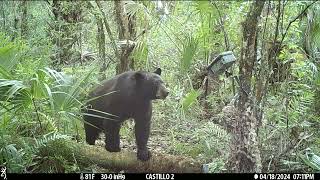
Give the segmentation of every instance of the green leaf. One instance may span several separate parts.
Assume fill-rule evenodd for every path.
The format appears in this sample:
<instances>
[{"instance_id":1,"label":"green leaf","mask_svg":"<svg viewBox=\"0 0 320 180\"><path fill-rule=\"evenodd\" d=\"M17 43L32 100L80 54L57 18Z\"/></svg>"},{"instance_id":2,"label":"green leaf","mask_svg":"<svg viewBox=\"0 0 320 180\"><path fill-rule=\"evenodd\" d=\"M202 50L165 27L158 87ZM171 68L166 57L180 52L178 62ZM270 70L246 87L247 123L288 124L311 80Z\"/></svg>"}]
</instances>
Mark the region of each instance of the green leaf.
<instances>
[{"instance_id":1,"label":"green leaf","mask_svg":"<svg viewBox=\"0 0 320 180\"><path fill-rule=\"evenodd\" d=\"M143 3L141 3L137 1L125 1L124 7L125 9L125 11L130 18L135 16L138 17L139 17L145 21L145 22L149 22L150 20L150 13Z\"/></svg>"},{"instance_id":2,"label":"green leaf","mask_svg":"<svg viewBox=\"0 0 320 180\"><path fill-rule=\"evenodd\" d=\"M320 157L317 155L311 152L307 151L305 155L299 154L298 155L303 161L305 164L314 169L320 171Z\"/></svg>"},{"instance_id":3,"label":"green leaf","mask_svg":"<svg viewBox=\"0 0 320 180\"><path fill-rule=\"evenodd\" d=\"M200 94L201 93L195 90L191 90L190 92L186 94L186 95L182 101L182 107L184 111L187 111L192 105L194 103L197 101L197 98Z\"/></svg>"},{"instance_id":4,"label":"green leaf","mask_svg":"<svg viewBox=\"0 0 320 180\"><path fill-rule=\"evenodd\" d=\"M0 66L8 72L9 72L16 66L19 61L19 48L20 48L19 44L14 42L10 42L9 38L5 36L5 35L1 33L0 36Z\"/></svg>"},{"instance_id":5,"label":"green leaf","mask_svg":"<svg viewBox=\"0 0 320 180\"><path fill-rule=\"evenodd\" d=\"M182 73L183 73L187 72L189 68L190 68L194 57L197 51L198 45L198 40L192 36L191 35L187 35L185 38L184 45L183 43L183 48L180 61L180 66Z\"/></svg>"},{"instance_id":6,"label":"green leaf","mask_svg":"<svg viewBox=\"0 0 320 180\"><path fill-rule=\"evenodd\" d=\"M211 3L209 2L211 1L195 1L194 6L197 12L206 15L204 14L213 13L213 7Z\"/></svg>"},{"instance_id":7,"label":"green leaf","mask_svg":"<svg viewBox=\"0 0 320 180\"><path fill-rule=\"evenodd\" d=\"M14 76L9 72L7 71L9 70L7 70L1 66L0 67L0 75L3 75L1 76L0 77L2 77L6 79L10 79Z\"/></svg>"}]
</instances>

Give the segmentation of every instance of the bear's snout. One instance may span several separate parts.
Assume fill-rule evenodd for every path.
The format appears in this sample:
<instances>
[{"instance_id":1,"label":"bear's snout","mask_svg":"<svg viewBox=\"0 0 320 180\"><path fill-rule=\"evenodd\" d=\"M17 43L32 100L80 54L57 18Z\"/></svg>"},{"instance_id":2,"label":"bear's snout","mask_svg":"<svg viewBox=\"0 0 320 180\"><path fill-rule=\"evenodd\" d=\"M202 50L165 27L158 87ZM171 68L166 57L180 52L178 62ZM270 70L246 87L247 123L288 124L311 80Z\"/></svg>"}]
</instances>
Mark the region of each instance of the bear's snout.
<instances>
[{"instance_id":1,"label":"bear's snout","mask_svg":"<svg viewBox=\"0 0 320 180\"><path fill-rule=\"evenodd\" d=\"M169 92L168 90L165 90L161 93L160 98L160 99L164 99L168 96Z\"/></svg>"},{"instance_id":2,"label":"bear's snout","mask_svg":"<svg viewBox=\"0 0 320 180\"><path fill-rule=\"evenodd\" d=\"M164 99L168 96L169 92L165 86L163 85L161 85L158 89L156 96L157 99Z\"/></svg>"},{"instance_id":3,"label":"bear's snout","mask_svg":"<svg viewBox=\"0 0 320 180\"><path fill-rule=\"evenodd\" d=\"M165 93L165 97L167 97L169 93L169 91L166 91Z\"/></svg>"}]
</instances>

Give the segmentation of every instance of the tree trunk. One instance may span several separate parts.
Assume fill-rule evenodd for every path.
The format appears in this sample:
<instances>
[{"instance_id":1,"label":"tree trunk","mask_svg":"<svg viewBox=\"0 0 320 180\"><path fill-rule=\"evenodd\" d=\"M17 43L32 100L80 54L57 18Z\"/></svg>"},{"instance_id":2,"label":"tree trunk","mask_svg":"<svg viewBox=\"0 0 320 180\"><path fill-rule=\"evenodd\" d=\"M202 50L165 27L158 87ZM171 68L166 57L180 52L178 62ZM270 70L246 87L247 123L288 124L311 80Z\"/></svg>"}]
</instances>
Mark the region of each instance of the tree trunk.
<instances>
[{"instance_id":1,"label":"tree trunk","mask_svg":"<svg viewBox=\"0 0 320 180\"><path fill-rule=\"evenodd\" d=\"M1 1L0 4L1 2L1 7L2 17L3 23L2 21L3 27L0 29L5 32L6 32L6 23L5 8L5 1Z\"/></svg>"},{"instance_id":2,"label":"tree trunk","mask_svg":"<svg viewBox=\"0 0 320 180\"><path fill-rule=\"evenodd\" d=\"M16 7L18 2L13 1L12 4L13 2L14 16L14 21L13 28L14 32L13 33L12 40L16 39L18 36L18 28L19 18L16 11L17 8Z\"/></svg>"},{"instance_id":3,"label":"tree trunk","mask_svg":"<svg viewBox=\"0 0 320 180\"><path fill-rule=\"evenodd\" d=\"M236 108L239 110L239 115L236 120L232 131L231 146L231 154L228 163L228 169L232 172L261 172L261 159L258 144L258 133L257 135L258 124L257 119L253 115L252 109L254 108L252 97L251 88L252 84L251 83L252 74L257 55L257 48L258 20L261 14L265 1L256 0L251 6L246 18L242 25L243 31L243 39L241 50L241 56L239 62L240 85L239 90L239 100Z\"/></svg>"},{"instance_id":4,"label":"tree trunk","mask_svg":"<svg viewBox=\"0 0 320 180\"><path fill-rule=\"evenodd\" d=\"M111 31L109 24L107 20L106 14L104 12L101 4L99 0L98 2L97 0L95 1L103 18L104 25L106 29L108 35L111 42L112 47L114 51L115 55L117 59L120 59L120 57L118 49L114 38ZM100 16L93 11L93 13L94 13L96 17L99 17ZM98 19L100 18L98 18L96 18Z\"/></svg>"},{"instance_id":5,"label":"tree trunk","mask_svg":"<svg viewBox=\"0 0 320 180\"><path fill-rule=\"evenodd\" d=\"M136 33L134 20L134 17L129 17L125 14L124 9L124 2L120 0L121 1L115 1L115 6L116 20L118 24L119 40L124 43L121 47L120 59L119 63L117 67L117 74L119 74L123 72L130 70L129 69L134 67L134 62L132 58L130 56L134 48L134 44L130 43L130 41L133 41Z\"/></svg>"},{"instance_id":6,"label":"tree trunk","mask_svg":"<svg viewBox=\"0 0 320 180\"><path fill-rule=\"evenodd\" d=\"M55 21L53 27L54 27L54 31L52 39L53 39L53 44L55 44L57 50L56 54L53 58L53 64L54 66L63 64L67 64L71 61L72 55L74 52L72 48L74 44L78 41L78 36L76 32L74 32L78 30L79 22L81 22L83 18L83 6L85 2L61 1L54 0L52 4L52 13L53 11Z\"/></svg>"},{"instance_id":7,"label":"tree trunk","mask_svg":"<svg viewBox=\"0 0 320 180\"><path fill-rule=\"evenodd\" d=\"M60 31L61 28L60 23L62 20L61 6L62 6L60 1L54 0L53 0L52 7L52 11L54 15L54 23L53 21L54 32L58 32L54 34L52 36L53 43L56 47L57 52L56 52L54 57L53 55L53 65L54 67L59 64L63 61L61 57L61 53L62 45L60 35L61 32ZM59 35L56 35L57 34Z\"/></svg>"},{"instance_id":8,"label":"tree trunk","mask_svg":"<svg viewBox=\"0 0 320 180\"><path fill-rule=\"evenodd\" d=\"M105 35L104 31L103 20L100 18L98 18L97 21L97 28L98 30L97 37L99 52L99 58L101 62L102 66L100 67L100 71L101 77L100 75L100 80L106 79L105 71L107 67L106 66L106 60L105 43Z\"/></svg>"},{"instance_id":9,"label":"tree trunk","mask_svg":"<svg viewBox=\"0 0 320 180\"><path fill-rule=\"evenodd\" d=\"M269 64L270 63L269 58L271 57L270 54L269 42L270 41L266 40L270 33L271 28L267 27L269 14L270 13L271 5L272 2L269 2L267 8L268 6L267 11L262 14L266 17L263 27L262 37L261 48L261 55L260 60L259 58L260 63L256 68L256 73L255 75L256 81L254 89L256 103L254 109L254 115L258 122L259 127L262 123L263 110L269 82L269 72L270 72L272 68ZM276 27L275 31L274 40L276 40L279 32L279 31ZM279 16L281 14L278 14L278 18Z\"/></svg>"},{"instance_id":10,"label":"tree trunk","mask_svg":"<svg viewBox=\"0 0 320 180\"><path fill-rule=\"evenodd\" d=\"M224 36L225 50L228 51L230 50L230 44L227 32L226 33L224 20L225 21L221 14L220 10L219 9L219 8L213 0L213 3L212 3L215 7L217 11L219 16L219 20L218 21L221 29L222 29Z\"/></svg>"},{"instance_id":11,"label":"tree trunk","mask_svg":"<svg viewBox=\"0 0 320 180\"><path fill-rule=\"evenodd\" d=\"M28 2L27 0L23 0L21 3L21 8L22 12L21 19L21 37L26 38L28 29L27 18L27 10Z\"/></svg>"},{"instance_id":12,"label":"tree trunk","mask_svg":"<svg viewBox=\"0 0 320 180\"><path fill-rule=\"evenodd\" d=\"M62 139L64 140L57 140L47 143L47 145L40 148L40 152L37 154L41 157L51 156L62 157L71 162L75 161L79 164L86 166L96 164L101 167L112 170L116 171L125 170L125 172L141 172L139 173L145 172L152 173L150 172L181 173L198 173L202 172L201 164L189 158L168 155L158 154L154 154L150 160L146 162L142 162L136 159L136 152L130 152L122 151L118 153L111 153L100 147L77 143L73 141Z\"/></svg>"},{"instance_id":13,"label":"tree trunk","mask_svg":"<svg viewBox=\"0 0 320 180\"><path fill-rule=\"evenodd\" d=\"M133 16L128 16L128 26L130 38L130 40L135 40L136 38L136 19L135 15L131 15ZM132 51L133 53L134 45L131 46L133 47L128 47L130 48L126 50L131 52L128 53L130 54L129 57L130 59L129 60L130 64L129 65L130 69L135 69L134 62L134 60L132 56L131 58Z\"/></svg>"}]
</instances>

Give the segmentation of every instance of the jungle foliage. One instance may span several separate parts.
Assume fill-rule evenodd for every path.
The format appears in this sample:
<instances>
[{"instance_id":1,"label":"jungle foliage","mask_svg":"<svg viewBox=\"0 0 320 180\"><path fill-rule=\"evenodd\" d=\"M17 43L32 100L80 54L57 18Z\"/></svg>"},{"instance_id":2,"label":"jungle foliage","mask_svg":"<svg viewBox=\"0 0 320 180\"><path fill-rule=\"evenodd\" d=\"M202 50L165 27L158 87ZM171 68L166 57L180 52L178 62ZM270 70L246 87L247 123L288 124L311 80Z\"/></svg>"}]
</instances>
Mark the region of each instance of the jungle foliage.
<instances>
[{"instance_id":1,"label":"jungle foliage","mask_svg":"<svg viewBox=\"0 0 320 180\"><path fill-rule=\"evenodd\" d=\"M85 142L81 109L91 88L102 80L128 70L146 70L151 71L158 67L163 68L163 78L171 91L167 100L154 102L153 120L149 147L158 153L191 157L202 164L206 164L209 172L240 172L253 170L267 172L320 172L320 3L316 1L262 1L210 1L27 1L23 1L0 1L0 163L8 167L9 172L78 172L82 171L101 172L106 170L95 164L90 165L78 163L76 158L41 153L41 149L52 141L72 141L81 143ZM204 72L215 56L226 51L232 51L238 61L226 73L211 78ZM134 151L135 141L132 122L128 122L121 130L121 146L125 149ZM236 139L237 131L246 133L251 140L246 144L245 153L251 163L236 165L237 155L233 148L240 148L243 141ZM34 139L32 144L28 139ZM255 36L245 37L249 34Z\"/></svg>"}]
</instances>

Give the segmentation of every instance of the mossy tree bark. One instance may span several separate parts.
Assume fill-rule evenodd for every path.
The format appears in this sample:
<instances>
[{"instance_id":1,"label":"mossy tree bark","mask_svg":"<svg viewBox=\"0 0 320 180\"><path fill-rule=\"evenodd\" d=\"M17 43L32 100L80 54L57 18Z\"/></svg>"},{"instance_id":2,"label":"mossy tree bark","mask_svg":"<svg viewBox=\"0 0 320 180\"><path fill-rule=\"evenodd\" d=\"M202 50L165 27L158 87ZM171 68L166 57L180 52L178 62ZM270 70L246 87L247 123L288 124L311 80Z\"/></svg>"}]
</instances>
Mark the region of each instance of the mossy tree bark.
<instances>
[{"instance_id":1,"label":"mossy tree bark","mask_svg":"<svg viewBox=\"0 0 320 180\"><path fill-rule=\"evenodd\" d=\"M79 42L79 31L81 24L84 20L84 13L86 9L85 2L65 1L53 0L51 6L52 4L52 12L54 20L50 26L50 35L52 38L53 43L56 49L56 51L52 57L53 62L53 66L56 67L61 65L70 63L72 60L72 55L76 53L73 47L78 40ZM82 43L80 38L80 44Z\"/></svg>"},{"instance_id":2,"label":"mossy tree bark","mask_svg":"<svg viewBox=\"0 0 320 180\"><path fill-rule=\"evenodd\" d=\"M102 80L106 79L106 77L105 72L107 68L106 61L105 42L106 42L105 37L103 22L102 18L98 18L97 21L97 28L98 30L97 37L99 53L99 58L101 62L102 66L100 67L100 71L101 77L100 75L100 80Z\"/></svg>"},{"instance_id":3,"label":"mossy tree bark","mask_svg":"<svg viewBox=\"0 0 320 180\"><path fill-rule=\"evenodd\" d=\"M28 11L28 2L29 1L23 0L20 5L22 7L20 7L22 12L21 17L21 37L26 38L28 31L27 13Z\"/></svg>"},{"instance_id":4,"label":"mossy tree bark","mask_svg":"<svg viewBox=\"0 0 320 180\"><path fill-rule=\"evenodd\" d=\"M134 40L136 35L136 31L135 26L136 26L134 14L133 16L129 16L125 13L124 4L125 2L121 0L114 2L115 6L115 10L117 25L118 23L119 40L126 43L121 45L120 60L117 67L117 74L127 71L130 69L134 70L134 61L131 55L134 49L134 44L132 43Z\"/></svg>"},{"instance_id":5,"label":"mossy tree bark","mask_svg":"<svg viewBox=\"0 0 320 180\"><path fill-rule=\"evenodd\" d=\"M242 25L243 29L243 35L241 51L241 56L239 62L239 74L240 78L239 99L237 107L239 114L232 129L231 148L231 154L228 163L228 169L232 172L262 172L260 152L258 146L258 138L257 131L259 127L257 120L254 116L253 113L254 104L252 92L252 74L257 57L257 43L259 18L261 14L265 1L257 0L252 4L245 20Z\"/></svg>"}]
</instances>

